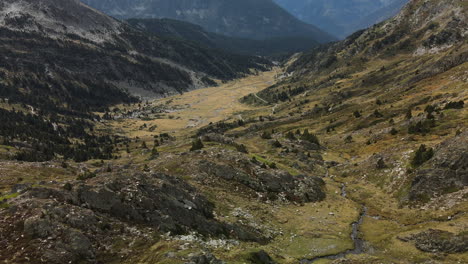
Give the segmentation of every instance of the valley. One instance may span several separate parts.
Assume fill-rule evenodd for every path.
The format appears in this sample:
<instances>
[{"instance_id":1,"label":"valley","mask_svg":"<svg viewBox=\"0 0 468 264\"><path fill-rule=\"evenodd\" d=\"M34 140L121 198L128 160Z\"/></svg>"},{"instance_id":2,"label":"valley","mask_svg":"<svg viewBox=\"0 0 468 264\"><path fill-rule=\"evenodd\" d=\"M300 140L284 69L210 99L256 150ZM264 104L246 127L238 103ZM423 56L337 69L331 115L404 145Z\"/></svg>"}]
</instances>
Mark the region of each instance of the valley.
<instances>
[{"instance_id":1,"label":"valley","mask_svg":"<svg viewBox=\"0 0 468 264\"><path fill-rule=\"evenodd\" d=\"M307 52L271 57L238 54L206 46L196 39L209 36L201 27L179 22L136 19L130 22L116 20L75 0L8 0L0 3L0 50L4 58L0 63L0 263L61 263L272 264L316 263L321 264L437 264L468 263L468 79L467 4L460 0L412 0L394 17L367 29L356 32L341 41L312 46ZM106 1L84 1L126 18L131 15L121 11L136 3ZM201 1L191 2L180 0L189 8L210 4L211 10L228 10L232 2ZM152 18L151 9L158 0L141 1L147 8L127 10ZM266 19L261 19L265 35L281 32ZM287 30L317 31L314 27L300 24ZM297 19L280 9L288 21L297 25ZM172 2L166 2L173 15L180 13ZM185 37L173 38L171 30L181 31ZM265 6L278 10L272 1L265 1ZM245 23L234 12L233 21ZM237 25L224 31L236 31ZM244 7L253 3L242 0Z\"/></svg>"},{"instance_id":2,"label":"valley","mask_svg":"<svg viewBox=\"0 0 468 264\"><path fill-rule=\"evenodd\" d=\"M145 174L163 173L182 178L213 202L215 218L219 222L239 223L261 231L270 242L258 244L246 241L212 237L205 238L196 233L157 238L151 238L135 235L127 242L118 240L114 242L129 246L128 255L114 263L184 263L185 256L207 252L229 263L245 263L259 252L265 252L279 263L330 263L339 258L345 258L351 263L381 263L386 260L399 259L399 263L416 263L433 258L433 253L424 253L402 241L404 237L430 229L439 229L457 233L467 229L468 217L466 213L468 206L466 199L449 208L412 208L402 207L398 199L368 179L354 175L344 175L347 167L353 167L356 160L350 158L353 150L343 151L340 140L322 133L318 134L324 148L308 150L310 157L301 157L296 149L288 154L271 147L269 142L256 133L242 133L252 121L255 128L258 118L271 116L271 106L253 106L240 103L241 98L250 93L256 94L277 81L276 76L281 75L281 68L226 83L220 86L192 91L184 94L150 101L114 111L117 117L120 113L131 112L132 117L122 117L112 121L103 121L98 128L132 139L128 151L121 151L118 159L102 163L97 160L80 163L68 162L67 169L55 162L39 165L2 162L3 178L8 174L33 184L34 188L52 188L70 180L75 186L74 174L84 170L94 171L99 175L97 183L92 177L86 184L96 184L100 181L108 181L117 175L139 171ZM228 178L218 178L204 174L204 163L208 161L210 167L219 166L222 174L241 173L232 167L222 165L235 163L245 159L275 166L294 175L316 175L323 179L325 186L324 193L326 198L318 202L289 202L287 196L275 201L254 193L242 183ZM222 122L235 123L242 118L247 124L229 130L224 134L237 133L235 141L246 146L249 154L241 154L220 139L204 139L205 146L202 151L188 152L194 134L202 128ZM278 131L312 126L280 113L273 116L269 128ZM468 253L459 253L440 256L447 263L468 262ZM158 153L155 157L150 150L156 138L165 133L169 134L163 142L157 144ZM284 147L295 142L283 139L277 131L271 136L280 140ZM37 167L44 172L30 179L29 173ZM6 182L1 188L5 190L19 184ZM152 109L165 111L152 117ZM305 146L295 145L303 151ZM406 252L403 260L401 252ZM146 148L140 145L145 142Z\"/></svg>"}]
</instances>

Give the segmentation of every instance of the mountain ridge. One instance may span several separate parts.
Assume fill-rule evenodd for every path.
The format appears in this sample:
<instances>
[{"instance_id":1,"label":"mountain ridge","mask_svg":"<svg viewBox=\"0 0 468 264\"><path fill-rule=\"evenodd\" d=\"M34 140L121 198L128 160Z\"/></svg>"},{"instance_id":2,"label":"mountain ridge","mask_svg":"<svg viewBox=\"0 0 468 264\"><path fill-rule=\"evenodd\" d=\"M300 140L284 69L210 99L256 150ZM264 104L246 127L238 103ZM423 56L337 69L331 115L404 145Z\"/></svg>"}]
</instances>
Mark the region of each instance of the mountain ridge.
<instances>
[{"instance_id":1,"label":"mountain ridge","mask_svg":"<svg viewBox=\"0 0 468 264\"><path fill-rule=\"evenodd\" d=\"M82 0L87 4L118 18L168 18L182 20L200 25L210 32L236 37L258 39L265 39L279 37L310 37L321 43L327 42L335 40L335 38L313 26L305 23L296 18L270 0L261 0L253 2L249 0L243 0L234 2L226 0L197 0L193 1L185 0L140 0L131 2L119 0L96 1L94 0Z\"/></svg>"},{"instance_id":2,"label":"mountain ridge","mask_svg":"<svg viewBox=\"0 0 468 264\"><path fill-rule=\"evenodd\" d=\"M160 36L172 38L178 38L199 43L210 48L225 50L231 52L240 54L264 56L284 56L288 54L305 51L311 47L319 44L311 38L303 37L289 37L260 40L230 37L206 31L201 26L182 21L169 19L130 19L125 21L135 27L140 29Z\"/></svg>"},{"instance_id":3,"label":"mountain ridge","mask_svg":"<svg viewBox=\"0 0 468 264\"><path fill-rule=\"evenodd\" d=\"M358 30L363 29L374 24L396 15L401 8L409 0L391 0L387 1L361 0L299 0L295 1L283 0L274 0L280 5L305 22L313 24L341 38L344 38Z\"/></svg>"}]
</instances>

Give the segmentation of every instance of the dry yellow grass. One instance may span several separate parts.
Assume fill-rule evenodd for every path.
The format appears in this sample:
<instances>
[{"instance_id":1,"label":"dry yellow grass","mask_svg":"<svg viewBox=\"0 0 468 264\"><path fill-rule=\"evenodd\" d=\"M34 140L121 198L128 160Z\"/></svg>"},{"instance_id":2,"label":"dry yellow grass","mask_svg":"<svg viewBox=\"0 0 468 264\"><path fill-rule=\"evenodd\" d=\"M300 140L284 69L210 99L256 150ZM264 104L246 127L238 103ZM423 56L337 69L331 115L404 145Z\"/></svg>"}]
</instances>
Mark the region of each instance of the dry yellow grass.
<instances>
[{"instance_id":1,"label":"dry yellow grass","mask_svg":"<svg viewBox=\"0 0 468 264\"><path fill-rule=\"evenodd\" d=\"M229 82L216 87L212 87L191 91L183 94L155 100L151 102L151 106L165 105L165 107L175 109L173 112L166 114L163 118L151 120L134 120L114 121L109 124L115 131L119 131L130 137L141 137L150 136L161 133L169 133L173 135L187 135L195 130L212 122L216 122L231 119L240 119L244 118L239 112L257 109L261 110L262 108L245 105L240 103L239 99L249 94L258 92L274 84L277 73L280 69L276 69L266 72L262 72L257 75L252 75L245 78ZM158 127L152 132L138 129L145 124L149 127L156 125ZM269 112L270 107L266 107Z\"/></svg>"}]
</instances>

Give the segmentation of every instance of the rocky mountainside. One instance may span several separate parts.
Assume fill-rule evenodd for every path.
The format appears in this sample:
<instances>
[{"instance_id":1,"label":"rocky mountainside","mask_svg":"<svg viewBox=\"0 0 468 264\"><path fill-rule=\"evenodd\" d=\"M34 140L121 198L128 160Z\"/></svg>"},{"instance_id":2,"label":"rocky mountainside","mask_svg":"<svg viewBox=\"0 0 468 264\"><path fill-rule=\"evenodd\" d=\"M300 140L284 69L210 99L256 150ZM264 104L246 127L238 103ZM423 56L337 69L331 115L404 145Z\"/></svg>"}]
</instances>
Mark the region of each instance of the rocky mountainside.
<instances>
[{"instance_id":1,"label":"rocky mountainside","mask_svg":"<svg viewBox=\"0 0 468 264\"><path fill-rule=\"evenodd\" d=\"M144 102L117 104L102 110L94 104L93 112L65 110L73 101L66 101L59 111L50 114L24 103L0 100L0 263L169 263L173 264L284 263L378 264L383 263L468 263L468 174L467 167L468 109L468 45L466 41L468 8L464 0L413 0L395 17L354 34L343 41L322 45L302 54L296 54L281 66L265 72L253 71L251 75L212 87ZM3 69L2 83L5 87L38 87L56 99L64 89L78 81L40 86L32 82L7 79L12 73ZM84 46L101 47L80 37L73 40ZM78 102L86 104L96 97L91 93ZM21 72L27 68L13 65L9 68ZM56 73L41 77L50 81ZM10 88L1 91L17 91Z\"/></svg>"},{"instance_id":2,"label":"rocky mountainside","mask_svg":"<svg viewBox=\"0 0 468 264\"><path fill-rule=\"evenodd\" d=\"M180 93L202 87L216 85L213 79L218 79L224 81L250 74L252 70L264 70L270 66L270 62L258 57L235 55L224 51L207 48L191 42L154 36L138 30L105 15L75 0L18 0L9 0L0 2L0 48L2 52L2 60L0 64L0 98L7 107L1 111L1 119L5 124L0 131L13 146L19 141L28 142L30 148L41 154L36 160L50 159L54 151L68 157L73 156L81 160L86 159L78 148L69 148L74 139L83 140L89 148L97 139L84 140L93 132L85 130L93 126L88 122L69 118L83 118L89 121L99 119L94 111L105 111L111 105L136 102L135 94L150 97L157 97ZM95 157L110 157L103 148L94 147ZM71 142L54 132L61 130L61 134L70 136ZM26 153L21 159L31 160L30 155ZM28 127L38 131L30 134ZM16 119L18 123L8 122Z\"/></svg>"},{"instance_id":3,"label":"rocky mountainside","mask_svg":"<svg viewBox=\"0 0 468 264\"><path fill-rule=\"evenodd\" d=\"M210 48L216 49L220 49L240 54L264 56L272 56L285 55L308 50L312 47L320 44L310 37L288 37L258 40L230 37L223 35L206 31L200 26L183 21L168 19L130 19L126 21L131 25L139 29L150 32L154 34L168 38L178 38L188 41L192 41Z\"/></svg>"},{"instance_id":4,"label":"rocky mountainside","mask_svg":"<svg viewBox=\"0 0 468 264\"><path fill-rule=\"evenodd\" d=\"M185 21L199 25L211 32L236 37L255 39L262 39L288 37L309 37L320 43L324 43L334 40L332 36L311 25L302 22L277 5L271 0L241 0L237 1L221 0L138 0L134 1L118 0L83 0L83 2L104 12L116 18L170 18Z\"/></svg>"},{"instance_id":5,"label":"rocky mountainside","mask_svg":"<svg viewBox=\"0 0 468 264\"><path fill-rule=\"evenodd\" d=\"M34 1L22 0L20 1L3 1L1 8L1 29L6 31L2 47L6 49L17 46L33 45L27 41L34 41L34 37L42 38L37 44L56 49L76 49L76 52L100 54L106 58L111 67L100 68L100 63L87 60L72 62L83 58L71 52L48 52L41 47L37 47L38 52L33 53L34 56L44 55L39 52L53 54L57 59L57 68L68 69L69 72L86 76L98 74L108 80L123 87L132 87L149 90L159 94L178 92L197 87L197 80L203 76L226 80L248 72L248 68L256 67L257 62L268 63L248 57L236 57L230 54L171 39L156 38L134 29L93 9L86 6L79 1L72 0L60 1L48 0ZM129 79L127 72L132 67L144 67L148 69L137 71L143 75L133 80ZM75 69L78 63L87 63L88 67L81 64L79 69ZM34 59L47 62L46 57ZM48 70L53 75L53 63Z\"/></svg>"},{"instance_id":6,"label":"rocky mountainside","mask_svg":"<svg viewBox=\"0 0 468 264\"><path fill-rule=\"evenodd\" d=\"M293 0L276 0L274 1L297 17L306 22L314 25L341 38L344 38L358 30L366 28L391 17L397 14L401 8L409 0Z\"/></svg>"},{"instance_id":7,"label":"rocky mountainside","mask_svg":"<svg viewBox=\"0 0 468 264\"><path fill-rule=\"evenodd\" d=\"M468 59L468 48L466 40L467 10L463 2L455 0L447 1L412 1L395 17L368 29L357 32L341 42L321 46L295 59L288 68L290 78L261 92L256 95L272 103L286 102L296 98L284 108L306 116L326 115L327 125L318 129L326 132L331 137L343 137L344 142L355 148L351 154L357 165L381 161L379 166L390 169L381 175L382 179L372 179L379 184L387 183L387 192L394 192L401 200L419 201L425 203L435 197L462 190L467 184L468 177L464 165L467 149L459 146L465 146L463 130L466 120L466 111L462 110L466 99L466 67ZM413 157L412 166L396 176L396 163L405 164L405 157ZM251 95L243 100L257 102L256 97ZM412 144L416 152L410 155ZM369 149L374 149L372 155L368 154ZM421 166L430 160L428 167ZM311 107L309 102L314 102L315 106ZM453 155L447 154L449 148ZM387 167L386 162L393 164ZM405 185L410 183L411 188Z\"/></svg>"}]
</instances>

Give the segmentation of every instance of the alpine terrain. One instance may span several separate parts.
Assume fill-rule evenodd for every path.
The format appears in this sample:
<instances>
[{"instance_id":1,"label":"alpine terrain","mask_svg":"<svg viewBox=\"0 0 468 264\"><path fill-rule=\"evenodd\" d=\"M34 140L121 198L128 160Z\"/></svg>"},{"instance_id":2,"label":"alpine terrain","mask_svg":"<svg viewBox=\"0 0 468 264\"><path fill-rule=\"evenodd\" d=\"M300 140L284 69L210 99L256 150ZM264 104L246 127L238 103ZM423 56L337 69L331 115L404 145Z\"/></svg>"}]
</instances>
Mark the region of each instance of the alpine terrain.
<instances>
[{"instance_id":1,"label":"alpine terrain","mask_svg":"<svg viewBox=\"0 0 468 264\"><path fill-rule=\"evenodd\" d=\"M418 263L468 263L468 41L468 4L463 0L411 0L394 16L335 42L304 39L304 35L292 35L299 27L284 22L284 11L270 11L271 1L142 1L6 0L0 2L0 211L0 263L150 263L193 264L252 263L256 264L329 263L337 264ZM355 1L370 9L359 15L375 17L376 2L390 6L390 1ZM201 19L188 24L186 17ZM171 19L159 19L165 11ZM283 40L294 36L296 44ZM266 23L251 21L253 15ZM341 12L349 12L348 7L336 8ZM199 22L207 18L209 28Z\"/></svg>"}]
</instances>

